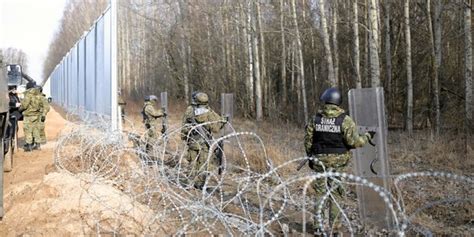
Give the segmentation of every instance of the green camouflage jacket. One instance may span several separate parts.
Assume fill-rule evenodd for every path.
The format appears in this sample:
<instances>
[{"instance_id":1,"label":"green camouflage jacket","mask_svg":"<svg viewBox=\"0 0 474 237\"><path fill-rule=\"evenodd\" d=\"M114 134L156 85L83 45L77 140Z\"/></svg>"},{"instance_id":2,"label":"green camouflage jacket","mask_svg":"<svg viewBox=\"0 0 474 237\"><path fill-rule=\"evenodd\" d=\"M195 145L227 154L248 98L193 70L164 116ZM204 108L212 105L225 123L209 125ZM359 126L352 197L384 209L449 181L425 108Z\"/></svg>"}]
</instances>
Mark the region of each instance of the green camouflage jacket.
<instances>
[{"instance_id":1,"label":"green camouflage jacket","mask_svg":"<svg viewBox=\"0 0 474 237\"><path fill-rule=\"evenodd\" d=\"M215 121L223 121L225 120L208 106L200 106L198 107L188 106L183 117L182 122L181 138L188 141L188 146L192 149L198 149L207 142L205 138L197 133L197 129L194 133L192 131L188 140L188 135L192 127L198 124ZM202 126L205 131L210 135L213 133L218 133L225 123L224 122L218 123L214 123L208 124ZM193 117L195 121L194 124Z\"/></svg>"},{"instance_id":2,"label":"green camouflage jacket","mask_svg":"<svg viewBox=\"0 0 474 237\"><path fill-rule=\"evenodd\" d=\"M145 115L145 124L149 124L149 125L158 127L159 125L158 121L159 122L158 118L164 117L164 111L161 109L156 109L155 106L155 102L151 101L146 101L144 104L143 112Z\"/></svg>"},{"instance_id":3,"label":"green camouflage jacket","mask_svg":"<svg viewBox=\"0 0 474 237\"><path fill-rule=\"evenodd\" d=\"M50 106L45 94L41 94L42 100L42 116L46 116L47 114L50 110Z\"/></svg>"},{"instance_id":4,"label":"green camouflage jacket","mask_svg":"<svg viewBox=\"0 0 474 237\"><path fill-rule=\"evenodd\" d=\"M42 115L43 109L43 97L40 92L37 88L30 88L32 89L28 89L25 93L24 98L21 103L20 109L25 117L26 116L37 116Z\"/></svg>"}]
</instances>

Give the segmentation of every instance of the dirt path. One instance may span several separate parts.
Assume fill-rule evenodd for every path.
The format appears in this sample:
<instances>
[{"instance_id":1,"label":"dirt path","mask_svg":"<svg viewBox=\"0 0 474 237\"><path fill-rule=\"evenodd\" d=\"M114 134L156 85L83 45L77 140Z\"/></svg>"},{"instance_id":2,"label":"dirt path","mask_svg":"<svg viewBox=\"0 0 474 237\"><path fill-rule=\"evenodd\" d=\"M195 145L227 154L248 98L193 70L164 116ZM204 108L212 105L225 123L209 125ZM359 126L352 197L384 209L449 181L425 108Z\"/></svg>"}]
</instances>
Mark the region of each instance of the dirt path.
<instances>
[{"instance_id":1,"label":"dirt path","mask_svg":"<svg viewBox=\"0 0 474 237\"><path fill-rule=\"evenodd\" d=\"M66 120L58 113L53 109L47 114L46 127L46 131L48 142L40 151L29 152L25 152L20 148L14 153L14 168L12 172L4 173L4 179L5 216L0 223L0 236L14 235L31 232L27 230L28 219L33 217L27 216L21 216L21 213L15 213L14 205L25 205L35 198L35 194L40 190L31 190L32 187L42 182L45 175L54 169L53 160L53 149L60 131L65 127ZM19 146L21 147L24 142L22 123L20 123L19 136ZM23 191L26 195L22 195L16 191ZM15 225L15 231L12 230ZM34 208L32 205L30 208Z\"/></svg>"}]
</instances>

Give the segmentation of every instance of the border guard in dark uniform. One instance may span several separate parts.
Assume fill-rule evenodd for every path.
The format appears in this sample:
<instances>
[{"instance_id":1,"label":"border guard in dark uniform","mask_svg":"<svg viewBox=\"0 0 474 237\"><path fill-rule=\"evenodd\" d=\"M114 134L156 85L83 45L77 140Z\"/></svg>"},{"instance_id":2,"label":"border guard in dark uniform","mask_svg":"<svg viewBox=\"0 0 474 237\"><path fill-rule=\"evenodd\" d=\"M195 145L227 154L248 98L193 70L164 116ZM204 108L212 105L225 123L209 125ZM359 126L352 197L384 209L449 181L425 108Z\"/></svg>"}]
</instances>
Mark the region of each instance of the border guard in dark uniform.
<instances>
[{"instance_id":1,"label":"border guard in dark uniform","mask_svg":"<svg viewBox=\"0 0 474 237\"><path fill-rule=\"evenodd\" d=\"M346 172L351 156L350 150L359 147L366 145L373 137L375 133L371 132L361 135L359 134L355 123L352 119L340 106L342 102L342 95L337 88L328 88L320 97L320 101L324 104L322 108L306 126L305 139L305 148L307 156L316 158L315 160L309 159L309 167L316 172ZM320 199L327 191L326 187L334 189L333 194L338 200L342 200L345 192L340 180L333 178L327 178L327 184L325 179L317 179L312 185ZM333 223L336 229L340 227L340 223L334 223L338 220L339 211L336 205L331 205L330 209L329 223Z\"/></svg>"}]
</instances>

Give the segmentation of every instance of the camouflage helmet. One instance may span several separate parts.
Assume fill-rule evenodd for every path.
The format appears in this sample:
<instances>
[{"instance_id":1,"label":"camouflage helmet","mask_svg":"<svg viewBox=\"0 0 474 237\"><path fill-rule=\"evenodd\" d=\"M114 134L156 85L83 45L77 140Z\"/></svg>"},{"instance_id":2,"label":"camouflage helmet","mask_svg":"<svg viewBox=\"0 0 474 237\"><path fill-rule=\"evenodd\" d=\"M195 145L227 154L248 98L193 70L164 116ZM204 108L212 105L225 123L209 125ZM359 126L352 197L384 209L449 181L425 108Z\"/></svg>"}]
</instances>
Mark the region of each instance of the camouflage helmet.
<instances>
[{"instance_id":1,"label":"camouflage helmet","mask_svg":"<svg viewBox=\"0 0 474 237\"><path fill-rule=\"evenodd\" d=\"M206 93L200 92L195 95L195 103L198 105L207 105L209 100L208 95Z\"/></svg>"},{"instance_id":2,"label":"camouflage helmet","mask_svg":"<svg viewBox=\"0 0 474 237\"><path fill-rule=\"evenodd\" d=\"M333 104L338 106L341 105L342 101L342 95L338 89L334 87L333 87L326 90L322 93L320 97L320 101L326 104Z\"/></svg>"}]
</instances>

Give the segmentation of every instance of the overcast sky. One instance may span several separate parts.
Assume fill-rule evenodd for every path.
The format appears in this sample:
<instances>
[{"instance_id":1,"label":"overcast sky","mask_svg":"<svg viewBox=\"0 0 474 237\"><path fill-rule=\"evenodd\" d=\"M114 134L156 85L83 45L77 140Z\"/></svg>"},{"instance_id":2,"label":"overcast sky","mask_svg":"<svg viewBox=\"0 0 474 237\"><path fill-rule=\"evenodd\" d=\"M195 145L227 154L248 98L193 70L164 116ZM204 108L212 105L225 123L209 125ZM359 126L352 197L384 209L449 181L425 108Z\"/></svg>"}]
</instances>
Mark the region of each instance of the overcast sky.
<instances>
[{"instance_id":1,"label":"overcast sky","mask_svg":"<svg viewBox=\"0 0 474 237\"><path fill-rule=\"evenodd\" d=\"M43 80L42 75L43 62L46 56L49 45L61 19L63 10L67 0L0 0L0 48L14 47L22 50L27 54L29 63L28 65L29 69L28 74L40 83Z\"/></svg>"}]
</instances>

